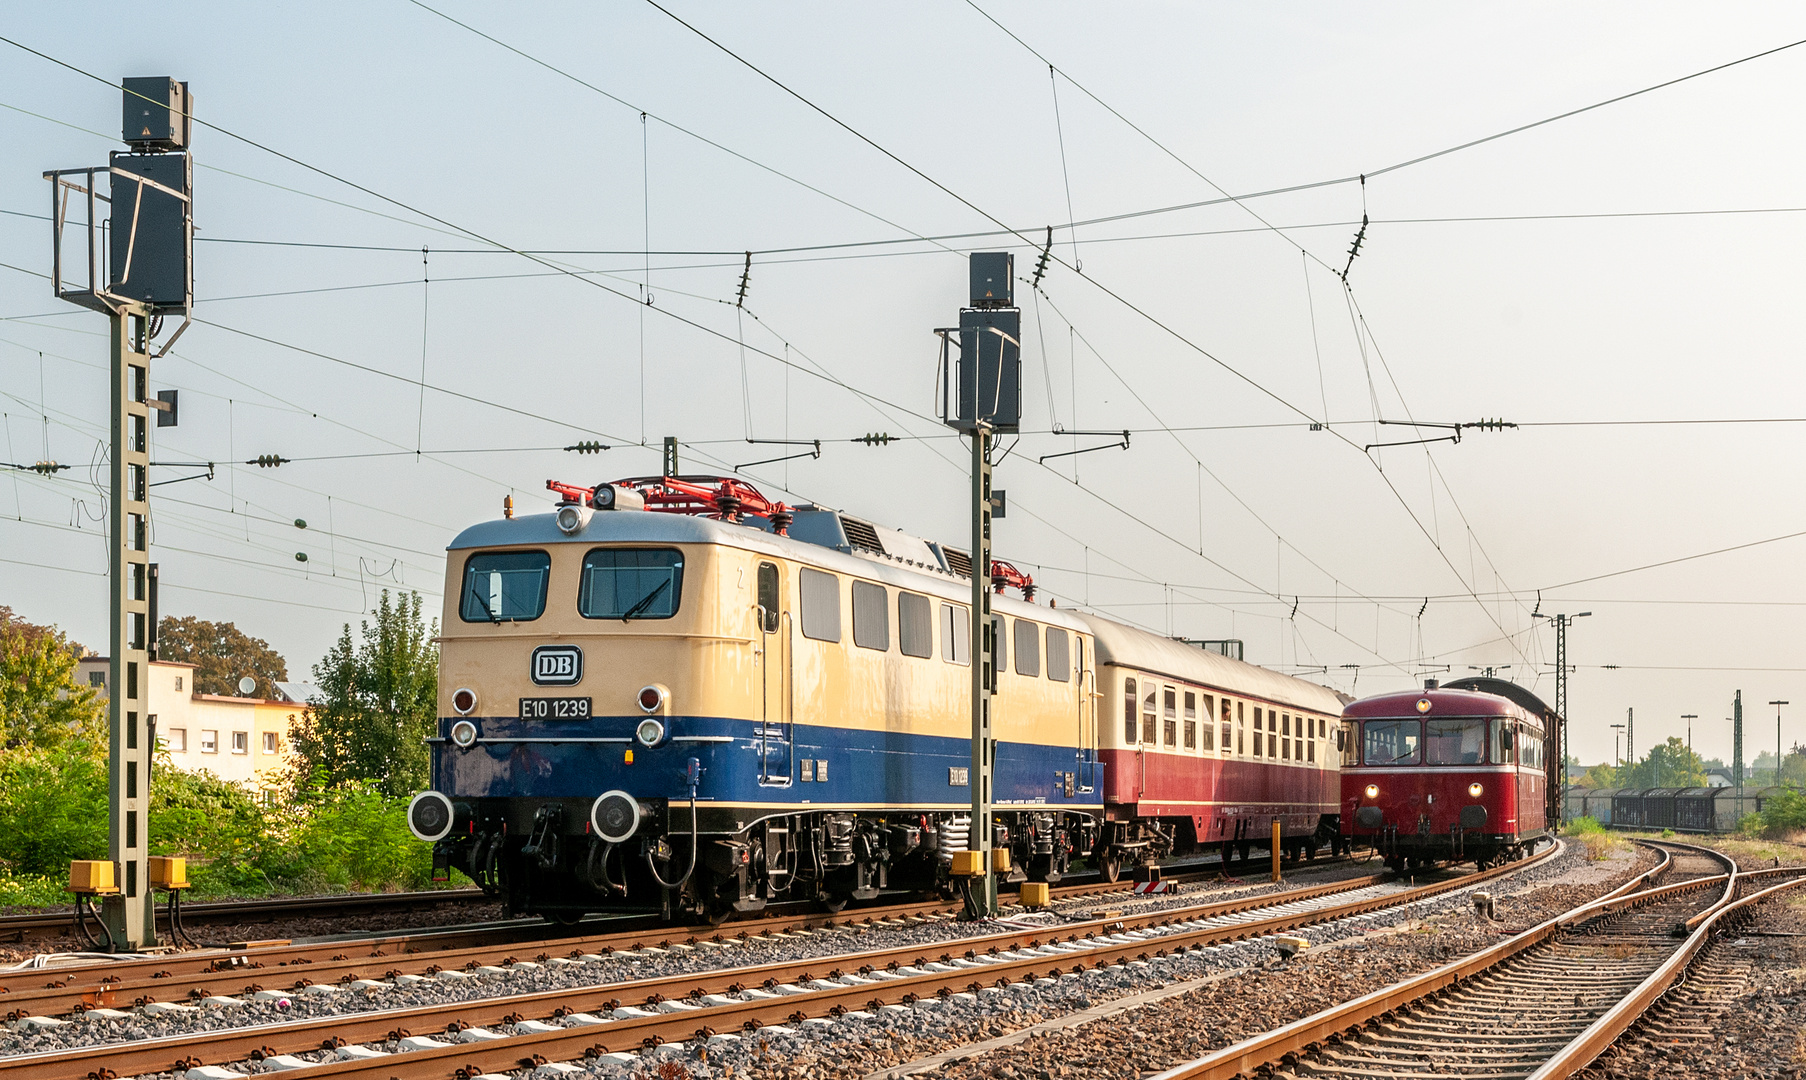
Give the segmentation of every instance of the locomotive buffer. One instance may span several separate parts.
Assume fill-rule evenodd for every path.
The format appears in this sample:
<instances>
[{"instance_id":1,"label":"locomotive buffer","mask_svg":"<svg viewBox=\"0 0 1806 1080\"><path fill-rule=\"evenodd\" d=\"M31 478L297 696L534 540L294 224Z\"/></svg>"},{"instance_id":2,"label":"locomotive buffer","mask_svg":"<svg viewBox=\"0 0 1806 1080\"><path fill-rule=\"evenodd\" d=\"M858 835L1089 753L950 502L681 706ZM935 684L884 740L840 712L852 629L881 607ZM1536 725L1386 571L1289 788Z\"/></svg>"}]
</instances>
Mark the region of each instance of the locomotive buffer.
<instances>
[{"instance_id":1,"label":"locomotive buffer","mask_svg":"<svg viewBox=\"0 0 1806 1080\"><path fill-rule=\"evenodd\" d=\"M995 646L991 613L993 491L991 454L994 435L1020 431L1020 310L1013 305L1013 254L1006 252L976 252L970 255L970 306L961 310L958 328L937 329L942 342L940 419L948 426L970 436L972 445L971 502L971 640L974 646L971 705L972 734L970 768L971 820L968 842L966 901L969 918L986 918L997 912L997 862L993 854L992 783L996 742L991 733L991 696L995 683ZM950 369L949 344L958 345L957 370Z\"/></svg>"}]
</instances>

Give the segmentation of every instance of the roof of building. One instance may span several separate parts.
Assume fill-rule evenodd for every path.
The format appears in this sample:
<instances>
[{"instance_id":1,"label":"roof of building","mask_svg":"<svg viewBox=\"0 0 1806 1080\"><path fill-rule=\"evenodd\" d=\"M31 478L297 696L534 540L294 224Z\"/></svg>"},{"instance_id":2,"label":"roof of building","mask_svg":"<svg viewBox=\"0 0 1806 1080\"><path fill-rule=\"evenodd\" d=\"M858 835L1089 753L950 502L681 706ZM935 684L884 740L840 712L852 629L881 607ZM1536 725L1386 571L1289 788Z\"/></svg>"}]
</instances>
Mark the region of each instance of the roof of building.
<instances>
[{"instance_id":1,"label":"roof of building","mask_svg":"<svg viewBox=\"0 0 1806 1080\"><path fill-rule=\"evenodd\" d=\"M278 681L274 683L278 700L299 704L304 704L324 696L317 685L305 682Z\"/></svg>"}]
</instances>

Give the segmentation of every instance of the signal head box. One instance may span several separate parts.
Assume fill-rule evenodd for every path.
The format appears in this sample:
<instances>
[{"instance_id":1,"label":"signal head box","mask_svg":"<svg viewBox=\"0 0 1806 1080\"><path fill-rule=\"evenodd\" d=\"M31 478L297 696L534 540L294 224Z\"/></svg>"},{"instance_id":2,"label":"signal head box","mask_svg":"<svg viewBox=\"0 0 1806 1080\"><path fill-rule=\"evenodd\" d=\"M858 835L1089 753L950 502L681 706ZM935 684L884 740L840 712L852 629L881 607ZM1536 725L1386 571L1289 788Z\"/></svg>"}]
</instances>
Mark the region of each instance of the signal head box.
<instances>
[{"instance_id":1,"label":"signal head box","mask_svg":"<svg viewBox=\"0 0 1806 1080\"><path fill-rule=\"evenodd\" d=\"M1013 254L1009 252L972 252L969 257L970 289L971 305L976 308L1013 306Z\"/></svg>"},{"instance_id":2,"label":"signal head box","mask_svg":"<svg viewBox=\"0 0 1806 1080\"><path fill-rule=\"evenodd\" d=\"M122 140L140 150L180 150L190 146L192 103L187 84L168 77L129 77L122 80L123 100Z\"/></svg>"}]
</instances>

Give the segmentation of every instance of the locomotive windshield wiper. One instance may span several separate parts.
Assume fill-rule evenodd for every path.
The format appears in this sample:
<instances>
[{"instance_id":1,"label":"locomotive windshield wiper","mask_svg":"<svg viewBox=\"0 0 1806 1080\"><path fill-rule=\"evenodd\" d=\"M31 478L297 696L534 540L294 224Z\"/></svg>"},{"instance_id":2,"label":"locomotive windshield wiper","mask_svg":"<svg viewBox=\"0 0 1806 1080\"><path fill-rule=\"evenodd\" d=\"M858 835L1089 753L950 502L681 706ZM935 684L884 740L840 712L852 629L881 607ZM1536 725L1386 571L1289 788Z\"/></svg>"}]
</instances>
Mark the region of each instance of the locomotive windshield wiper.
<instances>
[{"instance_id":1,"label":"locomotive windshield wiper","mask_svg":"<svg viewBox=\"0 0 1806 1080\"><path fill-rule=\"evenodd\" d=\"M482 596L473 583L469 590L469 594L472 598L476 599L489 619L493 623L499 623L500 619L493 611L488 603Z\"/></svg>"},{"instance_id":2,"label":"locomotive windshield wiper","mask_svg":"<svg viewBox=\"0 0 1806 1080\"><path fill-rule=\"evenodd\" d=\"M661 582L650 592L626 611L622 616L623 622L630 620L644 611L670 584L670 579L668 578Z\"/></svg>"}]
</instances>

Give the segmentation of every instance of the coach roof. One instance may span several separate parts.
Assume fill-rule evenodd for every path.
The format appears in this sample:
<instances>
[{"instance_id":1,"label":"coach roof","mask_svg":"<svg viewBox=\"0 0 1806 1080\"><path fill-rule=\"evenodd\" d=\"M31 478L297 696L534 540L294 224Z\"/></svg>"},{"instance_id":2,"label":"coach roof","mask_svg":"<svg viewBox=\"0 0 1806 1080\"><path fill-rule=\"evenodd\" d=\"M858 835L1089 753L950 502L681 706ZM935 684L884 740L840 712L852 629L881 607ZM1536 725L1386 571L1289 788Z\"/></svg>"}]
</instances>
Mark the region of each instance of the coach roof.
<instances>
[{"instance_id":1,"label":"coach roof","mask_svg":"<svg viewBox=\"0 0 1806 1080\"><path fill-rule=\"evenodd\" d=\"M1304 710L1337 716L1342 712L1342 700L1329 688L1230 658L1182 642L1133 629L1101 617L1081 613L1081 617L1094 634L1099 662L1135 669Z\"/></svg>"}]
</instances>

